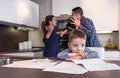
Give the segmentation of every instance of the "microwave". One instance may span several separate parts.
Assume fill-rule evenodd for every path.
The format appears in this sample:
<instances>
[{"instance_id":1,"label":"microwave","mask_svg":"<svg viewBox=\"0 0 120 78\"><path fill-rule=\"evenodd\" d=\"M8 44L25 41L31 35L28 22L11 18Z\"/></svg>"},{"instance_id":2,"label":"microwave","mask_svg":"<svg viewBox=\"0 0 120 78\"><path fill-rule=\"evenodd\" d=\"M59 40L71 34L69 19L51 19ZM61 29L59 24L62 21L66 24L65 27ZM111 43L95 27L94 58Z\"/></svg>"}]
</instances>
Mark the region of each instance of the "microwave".
<instances>
[{"instance_id":1,"label":"microwave","mask_svg":"<svg viewBox=\"0 0 120 78\"><path fill-rule=\"evenodd\" d=\"M57 20L57 30L60 31L64 30L65 27L66 29L66 24L68 23L68 19L60 19L62 20Z\"/></svg>"}]
</instances>

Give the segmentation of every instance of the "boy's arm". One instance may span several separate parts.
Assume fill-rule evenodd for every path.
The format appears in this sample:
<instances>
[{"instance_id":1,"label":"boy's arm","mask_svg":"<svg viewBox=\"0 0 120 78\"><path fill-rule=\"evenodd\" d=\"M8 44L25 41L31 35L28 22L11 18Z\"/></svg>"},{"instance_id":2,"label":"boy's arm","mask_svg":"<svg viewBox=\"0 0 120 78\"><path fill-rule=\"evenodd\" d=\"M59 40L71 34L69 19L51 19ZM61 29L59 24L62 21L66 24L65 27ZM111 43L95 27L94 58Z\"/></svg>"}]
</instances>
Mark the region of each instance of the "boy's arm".
<instances>
[{"instance_id":1,"label":"boy's arm","mask_svg":"<svg viewBox=\"0 0 120 78\"><path fill-rule=\"evenodd\" d=\"M83 57L78 54L80 53L74 53L76 52L70 53L70 50L69 49L65 49L65 50L57 54L57 58L60 59L64 60L71 59L76 59L81 58Z\"/></svg>"},{"instance_id":2,"label":"boy's arm","mask_svg":"<svg viewBox=\"0 0 120 78\"><path fill-rule=\"evenodd\" d=\"M69 51L70 53L69 49L65 49L65 50L57 54L57 58L63 60L67 58L69 58Z\"/></svg>"},{"instance_id":3,"label":"boy's arm","mask_svg":"<svg viewBox=\"0 0 120 78\"><path fill-rule=\"evenodd\" d=\"M87 49L86 47L84 52L88 53L87 58L86 56L87 59L92 58L99 58L98 53L94 51L91 51L88 47Z\"/></svg>"}]
</instances>

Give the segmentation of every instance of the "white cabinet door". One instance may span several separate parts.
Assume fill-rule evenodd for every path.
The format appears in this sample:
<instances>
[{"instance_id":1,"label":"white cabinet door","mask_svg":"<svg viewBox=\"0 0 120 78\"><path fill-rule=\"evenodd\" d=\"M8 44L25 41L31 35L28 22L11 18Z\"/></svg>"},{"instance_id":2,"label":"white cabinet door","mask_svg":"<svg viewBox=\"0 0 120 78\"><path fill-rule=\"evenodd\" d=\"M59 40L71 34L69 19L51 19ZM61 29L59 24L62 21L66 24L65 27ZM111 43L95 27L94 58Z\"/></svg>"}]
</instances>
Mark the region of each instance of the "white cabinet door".
<instances>
[{"instance_id":1,"label":"white cabinet door","mask_svg":"<svg viewBox=\"0 0 120 78\"><path fill-rule=\"evenodd\" d=\"M53 13L55 16L59 16L61 14L71 14L72 7L73 8L78 6L82 7L82 8L84 12L84 16L85 16L92 19L95 25L96 30L108 31L111 30L109 31L114 31L118 30L118 0L53 0L52 5Z\"/></svg>"},{"instance_id":2,"label":"white cabinet door","mask_svg":"<svg viewBox=\"0 0 120 78\"><path fill-rule=\"evenodd\" d=\"M52 14L56 16L58 16L62 14L69 14L70 16L72 8L76 7L77 3L77 0L52 0Z\"/></svg>"},{"instance_id":3,"label":"white cabinet door","mask_svg":"<svg viewBox=\"0 0 120 78\"><path fill-rule=\"evenodd\" d=\"M37 27L38 29L39 25L39 5L31 1L27 0L26 0L23 2L27 4L24 4L28 6L24 7L23 8L22 10L24 11L20 11L23 13L25 14L21 14L22 18L21 16L22 24L23 24L33 27Z\"/></svg>"},{"instance_id":4,"label":"white cabinet door","mask_svg":"<svg viewBox=\"0 0 120 78\"><path fill-rule=\"evenodd\" d=\"M22 24L27 25L33 27L37 27L38 29L39 25L39 5L29 0L0 0L0 21L2 21L18 24Z\"/></svg>"},{"instance_id":5,"label":"white cabinet door","mask_svg":"<svg viewBox=\"0 0 120 78\"><path fill-rule=\"evenodd\" d=\"M77 5L82 7L84 11L84 15L87 17L91 18L93 21L95 25L97 31L98 30L113 30L111 31L116 30L118 30L118 0L76 0L78 1L77 4Z\"/></svg>"},{"instance_id":6,"label":"white cabinet door","mask_svg":"<svg viewBox=\"0 0 120 78\"><path fill-rule=\"evenodd\" d=\"M31 25L30 23L31 26L39 28L39 5L31 1L31 8L30 6L31 10L30 14L31 12L30 19Z\"/></svg>"},{"instance_id":7,"label":"white cabinet door","mask_svg":"<svg viewBox=\"0 0 120 78\"><path fill-rule=\"evenodd\" d=\"M16 8L17 0L0 0L0 21L2 21L14 23L20 24L20 19L18 19L17 6Z\"/></svg>"}]
</instances>

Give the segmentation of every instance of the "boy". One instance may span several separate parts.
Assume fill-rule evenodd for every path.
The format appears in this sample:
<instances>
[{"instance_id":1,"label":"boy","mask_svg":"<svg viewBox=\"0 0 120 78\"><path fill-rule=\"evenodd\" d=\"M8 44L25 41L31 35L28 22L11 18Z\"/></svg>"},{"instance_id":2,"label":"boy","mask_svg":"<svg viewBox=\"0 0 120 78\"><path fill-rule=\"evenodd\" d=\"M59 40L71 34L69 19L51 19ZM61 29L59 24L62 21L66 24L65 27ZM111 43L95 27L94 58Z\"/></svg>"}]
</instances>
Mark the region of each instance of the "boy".
<instances>
[{"instance_id":1,"label":"boy","mask_svg":"<svg viewBox=\"0 0 120 78\"><path fill-rule=\"evenodd\" d=\"M57 58L64 60L73 60L78 59L93 58L98 58L98 56L97 52L92 51L88 48L85 48L86 38L86 34L81 30L74 30L70 33L69 38L68 47L70 48L66 49L63 51L59 53L58 52Z\"/></svg>"}]
</instances>

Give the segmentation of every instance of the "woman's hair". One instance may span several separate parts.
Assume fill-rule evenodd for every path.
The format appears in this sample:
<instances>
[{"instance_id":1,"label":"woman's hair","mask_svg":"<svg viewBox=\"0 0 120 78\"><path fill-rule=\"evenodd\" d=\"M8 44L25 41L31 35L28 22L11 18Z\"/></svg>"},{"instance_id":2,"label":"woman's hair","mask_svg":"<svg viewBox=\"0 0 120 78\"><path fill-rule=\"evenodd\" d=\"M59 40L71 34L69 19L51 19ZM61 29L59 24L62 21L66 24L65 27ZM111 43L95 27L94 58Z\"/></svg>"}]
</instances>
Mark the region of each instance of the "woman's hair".
<instances>
[{"instance_id":1,"label":"woman's hair","mask_svg":"<svg viewBox=\"0 0 120 78\"><path fill-rule=\"evenodd\" d=\"M78 12L80 14L82 18L81 19L81 25L85 26L88 30L89 28L89 24L88 24L86 19L83 15L83 9L80 7L76 7L72 9L73 12L77 14Z\"/></svg>"},{"instance_id":2,"label":"woman's hair","mask_svg":"<svg viewBox=\"0 0 120 78\"><path fill-rule=\"evenodd\" d=\"M73 41L72 40L77 38L81 38L86 40L86 35L82 30L78 30L74 29L76 30L72 30L69 36L69 41Z\"/></svg>"},{"instance_id":3,"label":"woman's hair","mask_svg":"<svg viewBox=\"0 0 120 78\"><path fill-rule=\"evenodd\" d=\"M49 22L50 21L52 21L55 16L53 15L49 15L45 17L45 22L44 20L41 24L41 27L43 31L46 30L45 27L50 25Z\"/></svg>"}]
</instances>

